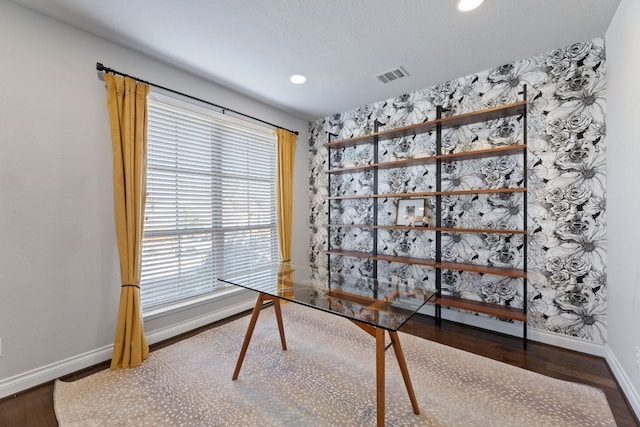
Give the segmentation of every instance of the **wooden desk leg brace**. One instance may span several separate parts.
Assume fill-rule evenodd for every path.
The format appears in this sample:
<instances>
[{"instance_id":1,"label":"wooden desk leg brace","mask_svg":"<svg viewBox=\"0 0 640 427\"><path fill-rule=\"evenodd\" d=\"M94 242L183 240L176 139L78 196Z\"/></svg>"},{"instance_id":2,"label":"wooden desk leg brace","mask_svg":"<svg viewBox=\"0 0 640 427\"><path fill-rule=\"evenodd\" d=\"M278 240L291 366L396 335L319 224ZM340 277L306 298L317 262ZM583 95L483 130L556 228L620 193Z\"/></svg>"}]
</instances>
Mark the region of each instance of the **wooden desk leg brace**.
<instances>
[{"instance_id":1,"label":"wooden desk leg brace","mask_svg":"<svg viewBox=\"0 0 640 427\"><path fill-rule=\"evenodd\" d=\"M251 339L255 326L264 302L269 300L273 301L283 350L287 350L282 319L280 303L279 298L260 293L255 304L243 344L235 369L232 380L236 380L237 379Z\"/></svg>"}]
</instances>

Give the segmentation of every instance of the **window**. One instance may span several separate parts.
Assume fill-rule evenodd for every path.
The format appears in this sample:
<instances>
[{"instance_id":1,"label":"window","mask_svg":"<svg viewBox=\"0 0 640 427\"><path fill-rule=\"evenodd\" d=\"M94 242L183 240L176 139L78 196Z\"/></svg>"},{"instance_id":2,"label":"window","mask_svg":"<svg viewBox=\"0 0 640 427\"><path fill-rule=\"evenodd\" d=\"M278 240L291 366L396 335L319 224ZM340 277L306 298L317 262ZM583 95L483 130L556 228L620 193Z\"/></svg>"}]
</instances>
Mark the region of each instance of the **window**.
<instances>
[{"instance_id":1,"label":"window","mask_svg":"<svg viewBox=\"0 0 640 427\"><path fill-rule=\"evenodd\" d=\"M165 307L213 294L224 288L215 278L225 273L225 268L273 264L279 261L275 196L276 141L273 130L156 94L150 94L148 102L148 140L147 195L143 241L142 245L141 300L143 311Z\"/></svg>"}]
</instances>

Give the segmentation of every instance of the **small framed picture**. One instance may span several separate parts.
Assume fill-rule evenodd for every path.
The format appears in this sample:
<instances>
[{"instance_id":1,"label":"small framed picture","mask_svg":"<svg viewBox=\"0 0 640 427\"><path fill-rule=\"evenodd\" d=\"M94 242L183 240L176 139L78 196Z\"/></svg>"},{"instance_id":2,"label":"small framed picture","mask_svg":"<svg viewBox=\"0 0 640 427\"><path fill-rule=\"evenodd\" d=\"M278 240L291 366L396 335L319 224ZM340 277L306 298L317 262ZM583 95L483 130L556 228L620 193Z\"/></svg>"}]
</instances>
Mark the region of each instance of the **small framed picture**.
<instances>
[{"instance_id":1,"label":"small framed picture","mask_svg":"<svg viewBox=\"0 0 640 427\"><path fill-rule=\"evenodd\" d=\"M418 225L423 226L425 222L425 213L426 199L400 199L398 201L396 221L396 225Z\"/></svg>"}]
</instances>

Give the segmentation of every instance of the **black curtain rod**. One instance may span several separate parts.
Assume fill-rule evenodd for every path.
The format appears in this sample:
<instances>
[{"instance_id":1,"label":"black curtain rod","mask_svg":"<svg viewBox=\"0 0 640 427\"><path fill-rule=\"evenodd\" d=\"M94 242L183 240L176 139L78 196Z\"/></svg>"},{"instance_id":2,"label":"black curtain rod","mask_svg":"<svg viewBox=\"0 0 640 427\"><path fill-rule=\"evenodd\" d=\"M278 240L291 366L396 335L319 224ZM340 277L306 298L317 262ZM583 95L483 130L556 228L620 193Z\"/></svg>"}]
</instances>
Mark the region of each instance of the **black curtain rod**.
<instances>
[{"instance_id":1,"label":"black curtain rod","mask_svg":"<svg viewBox=\"0 0 640 427\"><path fill-rule=\"evenodd\" d=\"M299 135L299 131L294 131L263 120L220 105L186 94L177 91L166 87L149 82L127 74L115 70L105 66L97 61L96 66L96 70L108 73L116 74L124 77L128 77L140 82L187 98L213 106L222 110L223 112L228 111L241 116L270 126L276 128L281 128L297 135Z\"/></svg>"}]
</instances>

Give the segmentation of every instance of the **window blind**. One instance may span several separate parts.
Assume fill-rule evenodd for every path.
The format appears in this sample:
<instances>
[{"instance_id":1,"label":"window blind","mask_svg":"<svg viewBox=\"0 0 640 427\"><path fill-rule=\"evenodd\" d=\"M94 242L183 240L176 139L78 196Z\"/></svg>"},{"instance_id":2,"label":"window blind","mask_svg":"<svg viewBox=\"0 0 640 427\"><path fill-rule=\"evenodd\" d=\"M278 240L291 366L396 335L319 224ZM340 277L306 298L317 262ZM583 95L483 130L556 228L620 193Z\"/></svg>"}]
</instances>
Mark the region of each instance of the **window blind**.
<instances>
[{"instance_id":1,"label":"window blind","mask_svg":"<svg viewBox=\"0 0 640 427\"><path fill-rule=\"evenodd\" d=\"M271 264L279 261L275 200L275 171L276 165L275 136L272 130L211 111L154 94L148 101L148 137L147 196L142 251L141 280L141 304L144 311L183 302L215 292L223 287L216 279L230 269L248 269Z\"/></svg>"}]
</instances>

